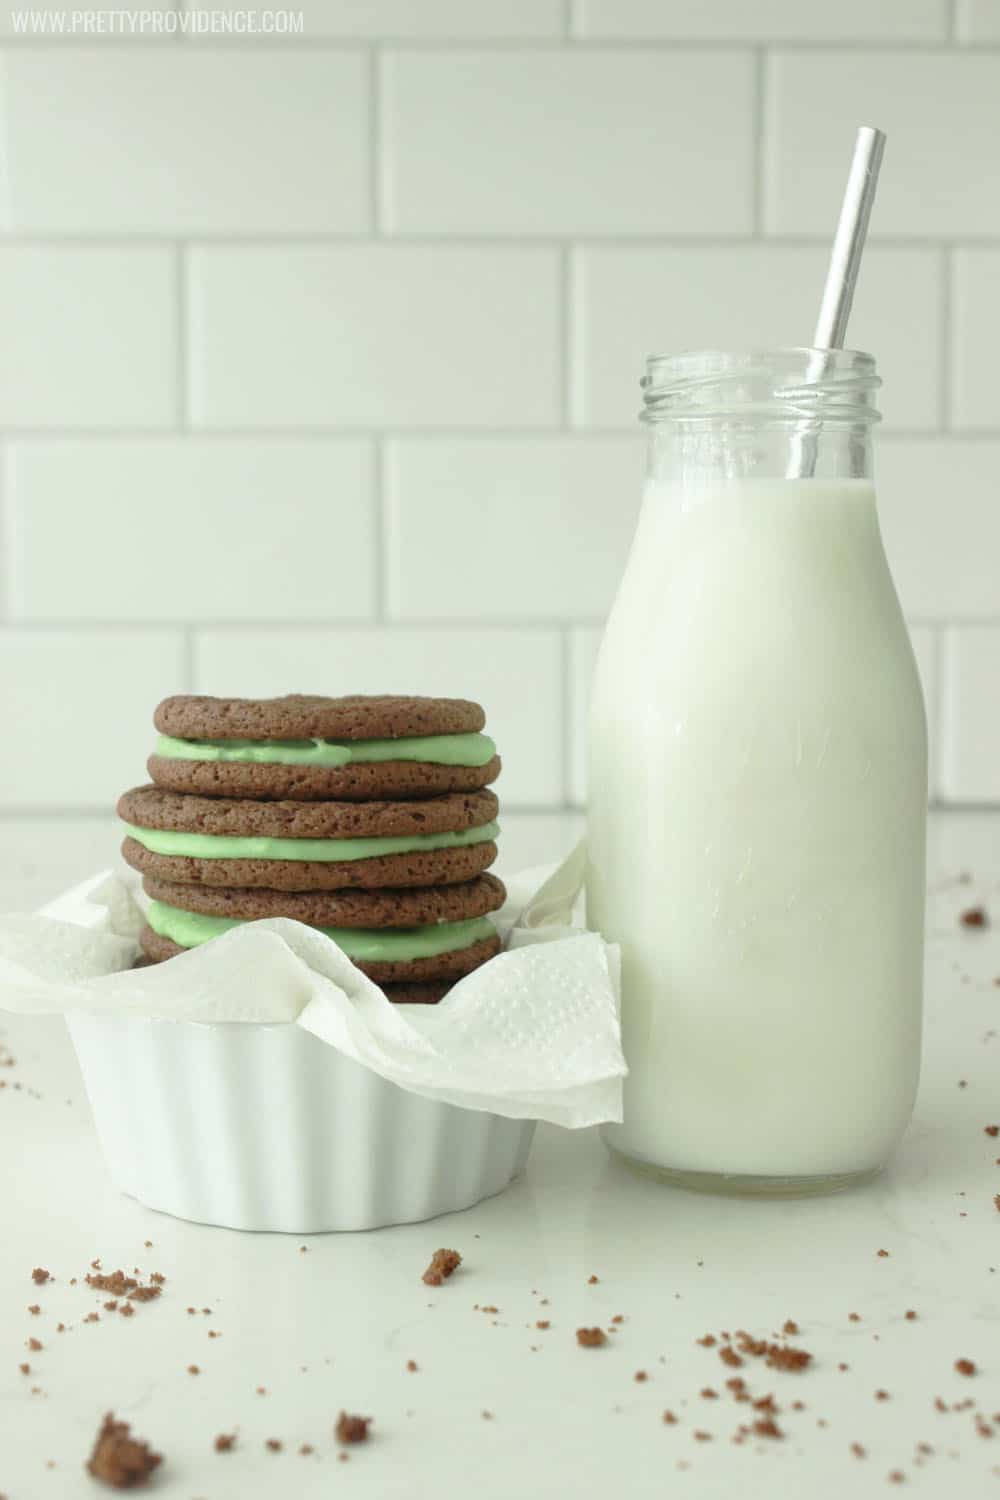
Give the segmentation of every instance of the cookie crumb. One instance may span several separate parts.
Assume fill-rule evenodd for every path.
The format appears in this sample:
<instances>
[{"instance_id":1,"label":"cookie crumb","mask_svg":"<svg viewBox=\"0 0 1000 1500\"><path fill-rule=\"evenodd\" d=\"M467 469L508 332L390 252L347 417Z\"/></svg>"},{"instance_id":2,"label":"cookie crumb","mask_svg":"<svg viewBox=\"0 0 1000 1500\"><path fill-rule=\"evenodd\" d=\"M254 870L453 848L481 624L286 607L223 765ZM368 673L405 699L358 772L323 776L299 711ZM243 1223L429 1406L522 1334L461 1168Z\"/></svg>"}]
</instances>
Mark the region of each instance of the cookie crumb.
<instances>
[{"instance_id":1,"label":"cookie crumb","mask_svg":"<svg viewBox=\"0 0 1000 1500\"><path fill-rule=\"evenodd\" d=\"M877 1256L880 1258L889 1258L890 1253L887 1249L881 1248L877 1251Z\"/></svg>"},{"instance_id":2,"label":"cookie crumb","mask_svg":"<svg viewBox=\"0 0 1000 1500\"><path fill-rule=\"evenodd\" d=\"M954 1367L956 1371L964 1376L972 1376L977 1373L977 1368L974 1362L966 1358L961 1358L956 1361Z\"/></svg>"},{"instance_id":3,"label":"cookie crumb","mask_svg":"<svg viewBox=\"0 0 1000 1500\"><path fill-rule=\"evenodd\" d=\"M145 1240L144 1243L144 1248L153 1248L153 1242L150 1240Z\"/></svg>"},{"instance_id":4,"label":"cookie crumb","mask_svg":"<svg viewBox=\"0 0 1000 1500\"><path fill-rule=\"evenodd\" d=\"M126 1302L119 1304L119 1313L124 1317L133 1317L135 1313L134 1305L130 1302Z\"/></svg>"},{"instance_id":5,"label":"cookie crumb","mask_svg":"<svg viewBox=\"0 0 1000 1500\"><path fill-rule=\"evenodd\" d=\"M787 1319L783 1326L783 1333L792 1336L797 1335L800 1331L799 1326L793 1319Z\"/></svg>"},{"instance_id":6,"label":"cookie crumb","mask_svg":"<svg viewBox=\"0 0 1000 1500\"><path fill-rule=\"evenodd\" d=\"M908 1309L905 1313L906 1320L916 1320L918 1316L917 1312L912 1309Z\"/></svg>"},{"instance_id":7,"label":"cookie crumb","mask_svg":"<svg viewBox=\"0 0 1000 1500\"><path fill-rule=\"evenodd\" d=\"M260 1396L266 1396L268 1393L266 1387L262 1386L258 1386L256 1389L256 1393Z\"/></svg>"},{"instance_id":8,"label":"cookie crumb","mask_svg":"<svg viewBox=\"0 0 1000 1500\"><path fill-rule=\"evenodd\" d=\"M409 1359L406 1364L406 1370L412 1373L418 1371L418 1366L415 1360Z\"/></svg>"},{"instance_id":9,"label":"cookie crumb","mask_svg":"<svg viewBox=\"0 0 1000 1500\"><path fill-rule=\"evenodd\" d=\"M644 1370L641 1369L635 1372L634 1379L637 1383L643 1383L649 1380L648 1373Z\"/></svg>"},{"instance_id":10,"label":"cookie crumb","mask_svg":"<svg viewBox=\"0 0 1000 1500\"><path fill-rule=\"evenodd\" d=\"M889 1482L899 1484L905 1482L905 1476L901 1470L892 1470L887 1477Z\"/></svg>"},{"instance_id":11,"label":"cookie crumb","mask_svg":"<svg viewBox=\"0 0 1000 1500\"><path fill-rule=\"evenodd\" d=\"M33 1269L31 1274L33 1282L37 1285L43 1285L51 1279L50 1273L45 1268L37 1267Z\"/></svg>"},{"instance_id":12,"label":"cookie crumb","mask_svg":"<svg viewBox=\"0 0 1000 1500\"><path fill-rule=\"evenodd\" d=\"M482 1420L494 1420L494 1413L484 1408L481 1413Z\"/></svg>"},{"instance_id":13,"label":"cookie crumb","mask_svg":"<svg viewBox=\"0 0 1000 1500\"><path fill-rule=\"evenodd\" d=\"M771 1416L756 1420L753 1424L753 1431L755 1435L776 1439L782 1439L785 1435Z\"/></svg>"},{"instance_id":14,"label":"cookie crumb","mask_svg":"<svg viewBox=\"0 0 1000 1500\"><path fill-rule=\"evenodd\" d=\"M24 1362L19 1364L19 1371L24 1375L29 1375L31 1371L30 1363Z\"/></svg>"},{"instance_id":15,"label":"cookie crumb","mask_svg":"<svg viewBox=\"0 0 1000 1500\"><path fill-rule=\"evenodd\" d=\"M740 1356L730 1345L725 1345L719 1351L719 1357L722 1362L728 1366L735 1368L741 1367L744 1362Z\"/></svg>"},{"instance_id":16,"label":"cookie crumb","mask_svg":"<svg viewBox=\"0 0 1000 1500\"><path fill-rule=\"evenodd\" d=\"M717 1341L714 1335L707 1333L696 1341L700 1346L708 1348L716 1345Z\"/></svg>"},{"instance_id":17,"label":"cookie crumb","mask_svg":"<svg viewBox=\"0 0 1000 1500\"><path fill-rule=\"evenodd\" d=\"M460 1253L452 1249L446 1249L442 1248L435 1251L428 1266L423 1273L422 1280L425 1284L432 1286L441 1286L463 1262Z\"/></svg>"},{"instance_id":18,"label":"cookie crumb","mask_svg":"<svg viewBox=\"0 0 1000 1500\"><path fill-rule=\"evenodd\" d=\"M851 1453L858 1459L864 1459L867 1455L866 1450L860 1442L852 1442L850 1446Z\"/></svg>"},{"instance_id":19,"label":"cookie crumb","mask_svg":"<svg viewBox=\"0 0 1000 1500\"><path fill-rule=\"evenodd\" d=\"M223 1453L232 1451L236 1443L236 1433L219 1433L214 1440L214 1450L219 1453Z\"/></svg>"},{"instance_id":20,"label":"cookie crumb","mask_svg":"<svg viewBox=\"0 0 1000 1500\"><path fill-rule=\"evenodd\" d=\"M282 1441L274 1438L266 1439L265 1445L268 1450L275 1453L283 1451L283 1445Z\"/></svg>"},{"instance_id":21,"label":"cookie crumb","mask_svg":"<svg viewBox=\"0 0 1000 1500\"><path fill-rule=\"evenodd\" d=\"M41 1307L37 1304L28 1305L29 1313L36 1316L41 1313Z\"/></svg>"},{"instance_id":22,"label":"cookie crumb","mask_svg":"<svg viewBox=\"0 0 1000 1500\"><path fill-rule=\"evenodd\" d=\"M125 1489L143 1485L156 1468L162 1463L162 1456L152 1451L146 1442L132 1437L129 1423L115 1421L113 1413L108 1412L105 1416L86 1466L87 1471L95 1478L112 1488Z\"/></svg>"},{"instance_id":23,"label":"cookie crumb","mask_svg":"<svg viewBox=\"0 0 1000 1500\"><path fill-rule=\"evenodd\" d=\"M1000 1134L1000 1125L996 1124L991 1124L984 1127L984 1132L987 1136L995 1138Z\"/></svg>"},{"instance_id":24,"label":"cookie crumb","mask_svg":"<svg viewBox=\"0 0 1000 1500\"><path fill-rule=\"evenodd\" d=\"M589 1328L581 1327L576 1330L576 1337L578 1344L582 1347L598 1347L607 1343L607 1336L602 1328L596 1327Z\"/></svg>"},{"instance_id":25,"label":"cookie crumb","mask_svg":"<svg viewBox=\"0 0 1000 1500\"><path fill-rule=\"evenodd\" d=\"M200 1367L195 1364L192 1364L187 1367L187 1373L194 1376L201 1374Z\"/></svg>"},{"instance_id":26,"label":"cookie crumb","mask_svg":"<svg viewBox=\"0 0 1000 1500\"><path fill-rule=\"evenodd\" d=\"M677 1425L678 1419L671 1410L668 1409L663 1411L662 1420L665 1425Z\"/></svg>"},{"instance_id":27,"label":"cookie crumb","mask_svg":"<svg viewBox=\"0 0 1000 1500\"><path fill-rule=\"evenodd\" d=\"M598 1276L596 1274L592 1274L588 1279L588 1284L591 1285L598 1284L599 1280Z\"/></svg>"},{"instance_id":28,"label":"cookie crumb","mask_svg":"<svg viewBox=\"0 0 1000 1500\"><path fill-rule=\"evenodd\" d=\"M968 908L961 913L960 920L962 925L969 928L985 928L990 924L986 910L980 906Z\"/></svg>"},{"instance_id":29,"label":"cookie crumb","mask_svg":"<svg viewBox=\"0 0 1000 1500\"><path fill-rule=\"evenodd\" d=\"M701 1442L712 1441L712 1434L702 1430L696 1430L693 1434L694 1440Z\"/></svg>"},{"instance_id":30,"label":"cookie crumb","mask_svg":"<svg viewBox=\"0 0 1000 1500\"><path fill-rule=\"evenodd\" d=\"M850 1321L855 1322L861 1321L860 1315L856 1312L852 1312L848 1315Z\"/></svg>"},{"instance_id":31,"label":"cookie crumb","mask_svg":"<svg viewBox=\"0 0 1000 1500\"><path fill-rule=\"evenodd\" d=\"M337 1441L343 1444L354 1444L367 1441L368 1437L368 1428L373 1419L351 1414L341 1409L334 1431Z\"/></svg>"},{"instance_id":32,"label":"cookie crumb","mask_svg":"<svg viewBox=\"0 0 1000 1500\"><path fill-rule=\"evenodd\" d=\"M701 1399L717 1399L718 1394L712 1387L705 1387L700 1392Z\"/></svg>"},{"instance_id":33,"label":"cookie crumb","mask_svg":"<svg viewBox=\"0 0 1000 1500\"><path fill-rule=\"evenodd\" d=\"M300 1445L298 1452L302 1456L308 1456L314 1453L315 1450L313 1445L308 1443L304 1443Z\"/></svg>"},{"instance_id":34,"label":"cookie crumb","mask_svg":"<svg viewBox=\"0 0 1000 1500\"><path fill-rule=\"evenodd\" d=\"M544 1319L546 1320L537 1320L535 1326L541 1330L546 1330L551 1327L550 1320Z\"/></svg>"}]
</instances>

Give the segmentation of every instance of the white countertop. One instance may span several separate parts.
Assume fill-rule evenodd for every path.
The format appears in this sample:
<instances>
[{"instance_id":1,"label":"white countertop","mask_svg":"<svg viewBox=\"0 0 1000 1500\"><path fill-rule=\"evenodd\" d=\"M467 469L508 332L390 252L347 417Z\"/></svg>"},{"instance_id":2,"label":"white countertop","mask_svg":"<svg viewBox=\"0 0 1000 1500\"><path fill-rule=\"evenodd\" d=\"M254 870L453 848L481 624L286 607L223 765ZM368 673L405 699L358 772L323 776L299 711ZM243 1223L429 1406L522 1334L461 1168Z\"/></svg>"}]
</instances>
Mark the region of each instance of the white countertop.
<instances>
[{"instance_id":1,"label":"white countertop","mask_svg":"<svg viewBox=\"0 0 1000 1500\"><path fill-rule=\"evenodd\" d=\"M1 1018L14 1066L0 1069L0 1180L4 1205L0 1276L6 1355L0 1366L0 1494L10 1500L51 1500L100 1493L80 1469L104 1410L113 1409L167 1457L149 1492L191 1500L251 1500L288 1491L305 1499L337 1493L380 1500L435 1494L506 1500L553 1496L828 1497L884 1495L894 1469L916 1493L1000 1496L1000 1181L1000 1141L983 1133L1000 1115L1000 816L948 814L931 820L925 1067L915 1121L889 1170L875 1183L834 1198L780 1202L733 1201L670 1190L637 1176L606 1154L596 1133L540 1129L526 1175L499 1198L436 1222L363 1234L294 1238L213 1230L158 1216L115 1192L104 1171L74 1057L61 1021ZM23 826L6 839L0 906L21 907L87 872L106 833ZM802 1375L771 1370L755 1359L736 1372L696 1340L724 1329L769 1336L792 1317L814 1362ZM139 1267L165 1275L164 1295L129 1319L82 1320L102 1299L81 1283L95 1256L106 1269ZM784 1439L730 1440L753 1413L725 1389L735 1373L758 1395L774 1392ZM516 863L556 854L574 837L575 822L524 819ZM340 1408L374 1416L373 1440L339 1464L331 1429ZM436 1246L457 1247L465 1264L440 1291L422 1285L421 1270ZM624 1319L603 1349L578 1348L575 1329ZM993 910L993 930L965 930L958 913L980 902ZM936 1396L949 1405L972 1399L994 1438L977 1434L975 1409L936 1411ZM236 1449L216 1455L214 1435L239 1427ZM36 1289L32 1267L45 1266L58 1280ZM954 1371L959 1357L976 1362L971 1379Z\"/></svg>"}]
</instances>

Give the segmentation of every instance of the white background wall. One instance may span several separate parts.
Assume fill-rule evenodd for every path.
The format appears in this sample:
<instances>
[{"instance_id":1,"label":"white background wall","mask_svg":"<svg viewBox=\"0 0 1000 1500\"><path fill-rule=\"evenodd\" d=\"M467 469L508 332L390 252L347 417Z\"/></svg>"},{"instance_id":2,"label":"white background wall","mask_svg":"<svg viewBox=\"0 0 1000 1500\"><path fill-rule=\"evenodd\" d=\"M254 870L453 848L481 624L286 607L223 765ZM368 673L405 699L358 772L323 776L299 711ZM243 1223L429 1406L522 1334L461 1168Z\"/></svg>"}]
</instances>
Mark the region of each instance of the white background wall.
<instances>
[{"instance_id":1,"label":"white background wall","mask_svg":"<svg viewBox=\"0 0 1000 1500\"><path fill-rule=\"evenodd\" d=\"M885 536L924 674L933 728L935 796L950 803L1000 801L1000 12L1000 0L309 0L301 40L156 38L26 41L0 22L3 223L0 244L0 425L3 439L0 814L11 824L43 810L102 810L142 775L154 702L167 692L404 691L469 694L483 700L508 765L501 788L509 807L544 812L582 801L581 724L593 651L634 523L641 463L637 381L644 353L694 345L808 342L855 125L877 122L891 137L850 342L877 352L886 382L878 467Z\"/></svg>"}]
</instances>

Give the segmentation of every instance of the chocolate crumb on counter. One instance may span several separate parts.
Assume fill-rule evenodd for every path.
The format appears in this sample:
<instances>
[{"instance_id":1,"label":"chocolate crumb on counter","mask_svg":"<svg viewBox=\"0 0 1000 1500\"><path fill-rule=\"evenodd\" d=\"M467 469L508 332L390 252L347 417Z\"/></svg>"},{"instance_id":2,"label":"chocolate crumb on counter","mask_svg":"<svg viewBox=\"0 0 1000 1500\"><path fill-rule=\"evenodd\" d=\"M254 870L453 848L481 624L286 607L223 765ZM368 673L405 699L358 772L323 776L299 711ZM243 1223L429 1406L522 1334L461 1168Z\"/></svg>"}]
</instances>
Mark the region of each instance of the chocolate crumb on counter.
<instances>
[{"instance_id":1,"label":"chocolate crumb on counter","mask_svg":"<svg viewBox=\"0 0 1000 1500\"><path fill-rule=\"evenodd\" d=\"M715 1346L717 1341L714 1335L708 1333L695 1341L701 1346L706 1348Z\"/></svg>"},{"instance_id":2,"label":"chocolate crumb on counter","mask_svg":"<svg viewBox=\"0 0 1000 1500\"><path fill-rule=\"evenodd\" d=\"M636 1371L633 1378L636 1382L641 1383L648 1381L648 1374L645 1370L641 1370Z\"/></svg>"},{"instance_id":3,"label":"chocolate crumb on counter","mask_svg":"<svg viewBox=\"0 0 1000 1500\"><path fill-rule=\"evenodd\" d=\"M87 1471L95 1478L112 1488L127 1489L144 1485L150 1476L162 1463L162 1456L152 1451L146 1442L132 1437L129 1423L115 1421L113 1414L109 1412L105 1416L86 1466Z\"/></svg>"},{"instance_id":4,"label":"chocolate crumb on counter","mask_svg":"<svg viewBox=\"0 0 1000 1500\"><path fill-rule=\"evenodd\" d=\"M218 1453L224 1453L231 1452L235 1446L238 1434L234 1433L219 1433L214 1440L214 1450Z\"/></svg>"},{"instance_id":5,"label":"chocolate crumb on counter","mask_svg":"<svg viewBox=\"0 0 1000 1500\"><path fill-rule=\"evenodd\" d=\"M663 1411L662 1422L666 1425L675 1425L678 1423L678 1419L674 1413L668 1409Z\"/></svg>"},{"instance_id":6,"label":"chocolate crumb on counter","mask_svg":"<svg viewBox=\"0 0 1000 1500\"><path fill-rule=\"evenodd\" d=\"M607 1336L602 1328L596 1327L589 1328L581 1327L576 1330L576 1337L578 1345L586 1348L602 1346L607 1343Z\"/></svg>"},{"instance_id":7,"label":"chocolate crumb on counter","mask_svg":"<svg viewBox=\"0 0 1000 1500\"><path fill-rule=\"evenodd\" d=\"M269 1451L277 1453L283 1451L283 1445L282 1441L274 1438L271 1438L266 1440L265 1446Z\"/></svg>"},{"instance_id":8,"label":"chocolate crumb on counter","mask_svg":"<svg viewBox=\"0 0 1000 1500\"><path fill-rule=\"evenodd\" d=\"M124 1317L133 1317L135 1314L135 1309L133 1303L127 1301L119 1305L119 1313Z\"/></svg>"},{"instance_id":9,"label":"chocolate crumb on counter","mask_svg":"<svg viewBox=\"0 0 1000 1500\"><path fill-rule=\"evenodd\" d=\"M861 1316L856 1312L852 1312L848 1314L849 1318L849 1321L856 1322L861 1321Z\"/></svg>"},{"instance_id":10,"label":"chocolate crumb on counter","mask_svg":"<svg viewBox=\"0 0 1000 1500\"><path fill-rule=\"evenodd\" d=\"M769 1367L787 1371L800 1371L806 1368L812 1359L811 1353L797 1348L772 1345L768 1350L765 1362Z\"/></svg>"},{"instance_id":11,"label":"chocolate crumb on counter","mask_svg":"<svg viewBox=\"0 0 1000 1500\"><path fill-rule=\"evenodd\" d=\"M24 1362L19 1364L19 1370L22 1375L29 1375L31 1371L30 1363Z\"/></svg>"},{"instance_id":12,"label":"chocolate crumb on counter","mask_svg":"<svg viewBox=\"0 0 1000 1500\"><path fill-rule=\"evenodd\" d=\"M881 1248L877 1251L877 1256L880 1258L889 1258L890 1253L887 1249Z\"/></svg>"},{"instance_id":13,"label":"chocolate crumb on counter","mask_svg":"<svg viewBox=\"0 0 1000 1500\"><path fill-rule=\"evenodd\" d=\"M711 1433L703 1430L695 1430L693 1436L696 1441L702 1442L711 1441L713 1436Z\"/></svg>"},{"instance_id":14,"label":"chocolate crumb on counter","mask_svg":"<svg viewBox=\"0 0 1000 1500\"><path fill-rule=\"evenodd\" d=\"M905 1482L905 1476L901 1470L892 1470L887 1477L889 1482L899 1484Z\"/></svg>"},{"instance_id":15,"label":"chocolate crumb on counter","mask_svg":"<svg viewBox=\"0 0 1000 1500\"><path fill-rule=\"evenodd\" d=\"M908 1309L905 1313L906 1320L916 1320L918 1316L917 1312L912 1309Z\"/></svg>"},{"instance_id":16,"label":"chocolate crumb on counter","mask_svg":"<svg viewBox=\"0 0 1000 1500\"><path fill-rule=\"evenodd\" d=\"M956 1371L964 1376L972 1376L977 1373L977 1368L974 1362L966 1358L959 1358L955 1363L954 1367Z\"/></svg>"},{"instance_id":17,"label":"chocolate crumb on counter","mask_svg":"<svg viewBox=\"0 0 1000 1500\"><path fill-rule=\"evenodd\" d=\"M866 1449L858 1442L852 1442L850 1446L851 1453L858 1459L862 1459L867 1456Z\"/></svg>"},{"instance_id":18,"label":"chocolate crumb on counter","mask_svg":"<svg viewBox=\"0 0 1000 1500\"><path fill-rule=\"evenodd\" d=\"M368 1417L364 1417L341 1410L334 1430L337 1441L342 1444L356 1444L368 1440L368 1428L373 1419Z\"/></svg>"},{"instance_id":19,"label":"chocolate crumb on counter","mask_svg":"<svg viewBox=\"0 0 1000 1500\"><path fill-rule=\"evenodd\" d=\"M192 1364L187 1367L187 1373L194 1376L201 1374L200 1367L195 1364Z\"/></svg>"},{"instance_id":20,"label":"chocolate crumb on counter","mask_svg":"<svg viewBox=\"0 0 1000 1500\"><path fill-rule=\"evenodd\" d=\"M415 1360L409 1359L406 1364L406 1370L411 1373L418 1371L418 1366Z\"/></svg>"},{"instance_id":21,"label":"chocolate crumb on counter","mask_svg":"<svg viewBox=\"0 0 1000 1500\"><path fill-rule=\"evenodd\" d=\"M592 1274L588 1279L588 1284L591 1285L598 1284L599 1280L598 1276L596 1274Z\"/></svg>"},{"instance_id":22,"label":"chocolate crumb on counter","mask_svg":"<svg viewBox=\"0 0 1000 1500\"><path fill-rule=\"evenodd\" d=\"M28 1308L29 1313L36 1316L41 1314L41 1308L39 1304L30 1304Z\"/></svg>"},{"instance_id":23,"label":"chocolate crumb on counter","mask_svg":"<svg viewBox=\"0 0 1000 1500\"><path fill-rule=\"evenodd\" d=\"M718 1393L711 1387L701 1388L700 1395L702 1399L718 1399Z\"/></svg>"},{"instance_id":24,"label":"chocolate crumb on counter","mask_svg":"<svg viewBox=\"0 0 1000 1500\"><path fill-rule=\"evenodd\" d=\"M960 923L967 928L985 928L990 924L986 910L981 906L975 906L965 909L960 916Z\"/></svg>"},{"instance_id":25,"label":"chocolate crumb on counter","mask_svg":"<svg viewBox=\"0 0 1000 1500\"><path fill-rule=\"evenodd\" d=\"M984 1127L984 1133L991 1137L997 1137L1000 1133L1000 1125L996 1124L992 1124Z\"/></svg>"},{"instance_id":26,"label":"chocolate crumb on counter","mask_svg":"<svg viewBox=\"0 0 1000 1500\"><path fill-rule=\"evenodd\" d=\"M481 1418L484 1420L494 1420L494 1413L484 1408L481 1413Z\"/></svg>"},{"instance_id":27,"label":"chocolate crumb on counter","mask_svg":"<svg viewBox=\"0 0 1000 1500\"><path fill-rule=\"evenodd\" d=\"M300 1445L298 1452L302 1456L308 1456L314 1453L315 1450L313 1445L309 1443L304 1443Z\"/></svg>"},{"instance_id":28,"label":"chocolate crumb on counter","mask_svg":"<svg viewBox=\"0 0 1000 1500\"><path fill-rule=\"evenodd\" d=\"M33 1282L37 1285L45 1285L51 1278L50 1273L45 1268L37 1267L33 1269L31 1274Z\"/></svg>"},{"instance_id":29,"label":"chocolate crumb on counter","mask_svg":"<svg viewBox=\"0 0 1000 1500\"><path fill-rule=\"evenodd\" d=\"M875 1399L879 1401L884 1401L890 1399L889 1391L882 1389L875 1390Z\"/></svg>"},{"instance_id":30,"label":"chocolate crumb on counter","mask_svg":"<svg viewBox=\"0 0 1000 1500\"><path fill-rule=\"evenodd\" d=\"M722 1362L728 1366L735 1368L743 1366L744 1361L731 1346L727 1345L719 1349L719 1357Z\"/></svg>"},{"instance_id":31,"label":"chocolate crumb on counter","mask_svg":"<svg viewBox=\"0 0 1000 1500\"><path fill-rule=\"evenodd\" d=\"M435 1251L428 1266L423 1273L422 1279L425 1284L432 1286L441 1286L445 1280L449 1278L462 1263L462 1257L458 1251L443 1248Z\"/></svg>"},{"instance_id":32,"label":"chocolate crumb on counter","mask_svg":"<svg viewBox=\"0 0 1000 1500\"><path fill-rule=\"evenodd\" d=\"M549 1329L551 1325L550 1320L545 1319L541 1320L537 1320L535 1325L537 1329L544 1330Z\"/></svg>"},{"instance_id":33,"label":"chocolate crumb on counter","mask_svg":"<svg viewBox=\"0 0 1000 1500\"><path fill-rule=\"evenodd\" d=\"M785 1435L771 1416L756 1420L753 1424L753 1431L755 1435L776 1439L782 1439Z\"/></svg>"},{"instance_id":34,"label":"chocolate crumb on counter","mask_svg":"<svg viewBox=\"0 0 1000 1500\"><path fill-rule=\"evenodd\" d=\"M799 1326L793 1319L787 1319L783 1326L783 1333L787 1335L797 1335L800 1331Z\"/></svg>"},{"instance_id":35,"label":"chocolate crumb on counter","mask_svg":"<svg viewBox=\"0 0 1000 1500\"><path fill-rule=\"evenodd\" d=\"M993 1197L994 1205L998 1212L1000 1212L1000 1192Z\"/></svg>"}]
</instances>

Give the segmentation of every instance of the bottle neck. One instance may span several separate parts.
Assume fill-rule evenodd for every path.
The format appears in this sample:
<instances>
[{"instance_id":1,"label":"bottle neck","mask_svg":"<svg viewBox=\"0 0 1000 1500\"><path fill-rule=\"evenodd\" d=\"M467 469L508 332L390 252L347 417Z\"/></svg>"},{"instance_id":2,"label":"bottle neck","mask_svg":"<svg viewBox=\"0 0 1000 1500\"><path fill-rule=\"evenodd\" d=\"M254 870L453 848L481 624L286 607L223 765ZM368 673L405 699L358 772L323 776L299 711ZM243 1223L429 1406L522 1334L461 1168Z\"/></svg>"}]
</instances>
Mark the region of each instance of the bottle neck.
<instances>
[{"instance_id":1,"label":"bottle neck","mask_svg":"<svg viewBox=\"0 0 1000 1500\"><path fill-rule=\"evenodd\" d=\"M648 430L647 475L657 482L691 489L714 486L736 480L821 480L868 479L872 478L872 439L869 425L845 428L812 424L799 427L742 420L734 413L732 418L693 423L668 420L653 423Z\"/></svg>"}]
</instances>

